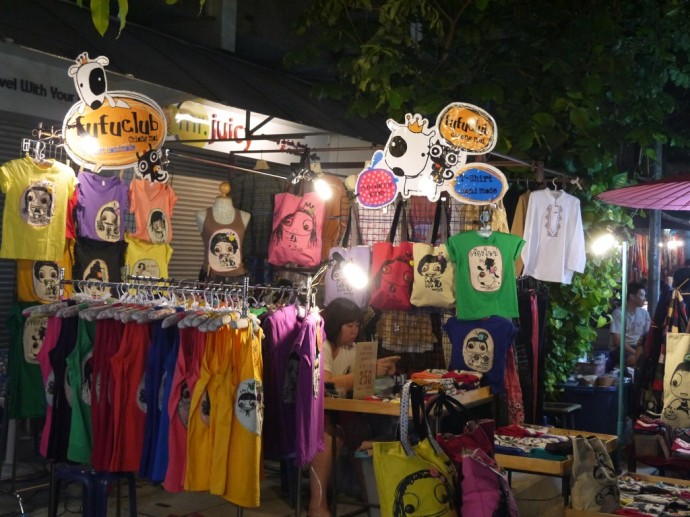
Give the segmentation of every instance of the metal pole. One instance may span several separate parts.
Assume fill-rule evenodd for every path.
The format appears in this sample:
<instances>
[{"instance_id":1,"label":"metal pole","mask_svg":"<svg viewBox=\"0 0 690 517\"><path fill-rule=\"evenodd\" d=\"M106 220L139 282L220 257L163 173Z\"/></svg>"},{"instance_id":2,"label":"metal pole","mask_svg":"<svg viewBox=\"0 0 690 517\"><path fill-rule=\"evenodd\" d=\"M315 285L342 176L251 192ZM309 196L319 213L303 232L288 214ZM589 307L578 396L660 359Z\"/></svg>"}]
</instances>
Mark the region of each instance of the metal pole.
<instances>
[{"instance_id":1,"label":"metal pole","mask_svg":"<svg viewBox=\"0 0 690 517\"><path fill-rule=\"evenodd\" d=\"M648 310L653 316L660 293L660 252L657 244L661 241L662 228L661 225L661 210L650 210L649 217L649 227L648 266L648 283L647 288ZM656 159L653 166L653 179L661 179L663 172L663 146L659 142L655 147L656 155Z\"/></svg>"},{"instance_id":2,"label":"metal pole","mask_svg":"<svg viewBox=\"0 0 690 517\"><path fill-rule=\"evenodd\" d=\"M622 245L621 268L622 272L621 279L622 284L621 291L621 335L619 353L618 402L617 443L617 463L619 470L622 460L622 454L623 438L625 427L624 380L625 382L625 342L626 330L627 308L628 257L628 242L624 237Z\"/></svg>"}]
</instances>

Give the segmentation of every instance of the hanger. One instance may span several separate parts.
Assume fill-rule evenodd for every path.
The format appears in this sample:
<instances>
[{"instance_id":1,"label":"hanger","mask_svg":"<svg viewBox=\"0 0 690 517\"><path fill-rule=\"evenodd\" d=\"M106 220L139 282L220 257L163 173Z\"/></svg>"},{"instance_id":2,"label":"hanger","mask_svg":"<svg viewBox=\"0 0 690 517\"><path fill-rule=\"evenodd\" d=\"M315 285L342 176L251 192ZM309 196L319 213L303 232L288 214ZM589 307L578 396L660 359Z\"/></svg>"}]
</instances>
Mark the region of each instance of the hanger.
<instances>
[{"instance_id":1,"label":"hanger","mask_svg":"<svg viewBox=\"0 0 690 517\"><path fill-rule=\"evenodd\" d=\"M486 239L492 235L492 230L490 224L490 211L485 208L480 215L480 222L482 225L480 229L477 232L479 236Z\"/></svg>"}]
</instances>

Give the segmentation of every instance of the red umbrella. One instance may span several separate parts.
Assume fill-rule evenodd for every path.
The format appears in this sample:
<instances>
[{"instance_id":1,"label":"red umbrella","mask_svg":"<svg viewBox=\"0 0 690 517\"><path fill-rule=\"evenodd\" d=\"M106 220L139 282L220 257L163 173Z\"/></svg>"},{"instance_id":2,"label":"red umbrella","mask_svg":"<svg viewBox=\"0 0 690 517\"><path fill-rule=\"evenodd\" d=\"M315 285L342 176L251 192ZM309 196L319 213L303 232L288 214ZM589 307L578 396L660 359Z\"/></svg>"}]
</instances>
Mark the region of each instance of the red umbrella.
<instances>
[{"instance_id":1,"label":"red umbrella","mask_svg":"<svg viewBox=\"0 0 690 517\"><path fill-rule=\"evenodd\" d=\"M611 204L632 208L667 210L690 210L690 175L682 175L611 190L602 193L597 196L599 200Z\"/></svg>"}]
</instances>

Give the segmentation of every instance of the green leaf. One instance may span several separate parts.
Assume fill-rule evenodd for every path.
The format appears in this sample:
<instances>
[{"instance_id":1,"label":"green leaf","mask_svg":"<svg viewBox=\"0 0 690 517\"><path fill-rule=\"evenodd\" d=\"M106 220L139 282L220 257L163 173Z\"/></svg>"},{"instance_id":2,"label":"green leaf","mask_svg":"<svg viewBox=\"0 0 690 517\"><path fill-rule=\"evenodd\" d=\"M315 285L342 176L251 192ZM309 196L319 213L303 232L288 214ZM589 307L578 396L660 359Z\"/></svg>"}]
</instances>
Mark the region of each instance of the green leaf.
<instances>
[{"instance_id":1,"label":"green leaf","mask_svg":"<svg viewBox=\"0 0 690 517\"><path fill-rule=\"evenodd\" d=\"M91 10L92 20L94 25L101 36L104 36L109 24L109 0L91 0Z\"/></svg>"},{"instance_id":2,"label":"green leaf","mask_svg":"<svg viewBox=\"0 0 690 517\"><path fill-rule=\"evenodd\" d=\"M573 108L570 112L570 120L576 128L585 129L589 127L590 123L589 115L588 111L582 108Z\"/></svg>"},{"instance_id":3,"label":"green leaf","mask_svg":"<svg viewBox=\"0 0 690 517\"><path fill-rule=\"evenodd\" d=\"M118 18L120 22L118 36L119 37L126 24L126 19L128 12L128 0L118 0Z\"/></svg>"}]
</instances>

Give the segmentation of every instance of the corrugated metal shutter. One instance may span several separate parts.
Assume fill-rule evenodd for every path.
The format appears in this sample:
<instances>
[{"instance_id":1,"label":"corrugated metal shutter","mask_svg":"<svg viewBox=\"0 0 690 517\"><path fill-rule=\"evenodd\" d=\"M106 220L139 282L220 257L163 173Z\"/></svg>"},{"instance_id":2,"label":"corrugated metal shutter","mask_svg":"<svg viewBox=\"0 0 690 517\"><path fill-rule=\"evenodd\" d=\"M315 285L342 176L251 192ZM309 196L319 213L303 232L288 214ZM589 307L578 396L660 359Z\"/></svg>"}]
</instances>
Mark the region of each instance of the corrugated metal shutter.
<instances>
[{"instance_id":1,"label":"corrugated metal shutter","mask_svg":"<svg viewBox=\"0 0 690 517\"><path fill-rule=\"evenodd\" d=\"M39 122L44 122L43 127L47 128L51 126L51 121L41 121L24 116L0 112L0 122L2 126L0 133L0 164L22 157L21 146L22 138L32 138L32 130L37 128ZM16 264L15 260L0 259L0 302L0 349L6 349L9 345L9 331L6 324L12 304L16 298ZM5 195L0 193L0 217L4 209ZM2 231L0 225L0 239L2 239ZM61 124L57 122L53 123L57 127Z\"/></svg>"}]
</instances>

